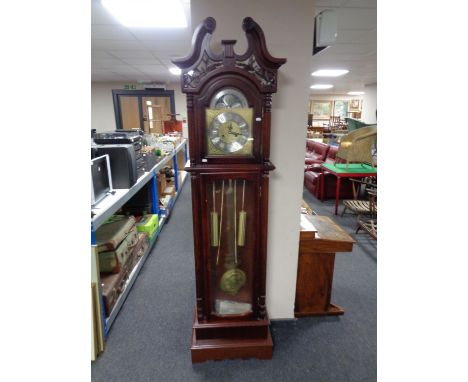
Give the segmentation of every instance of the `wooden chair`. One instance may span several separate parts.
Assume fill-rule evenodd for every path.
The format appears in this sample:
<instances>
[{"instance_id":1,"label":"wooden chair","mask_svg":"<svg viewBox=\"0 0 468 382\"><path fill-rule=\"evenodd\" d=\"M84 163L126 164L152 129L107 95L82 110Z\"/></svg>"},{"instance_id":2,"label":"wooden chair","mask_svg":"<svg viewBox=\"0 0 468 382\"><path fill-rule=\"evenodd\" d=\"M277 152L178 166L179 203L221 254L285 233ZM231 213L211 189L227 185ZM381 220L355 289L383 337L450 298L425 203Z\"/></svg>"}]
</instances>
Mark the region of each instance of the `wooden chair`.
<instances>
[{"instance_id":1,"label":"wooden chair","mask_svg":"<svg viewBox=\"0 0 468 382\"><path fill-rule=\"evenodd\" d=\"M324 130L324 138L328 138L328 143L332 144L339 143L339 138L348 133L346 122L342 121L340 116L330 116L329 122L325 125Z\"/></svg>"},{"instance_id":2,"label":"wooden chair","mask_svg":"<svg viewBox=\"0 0 468 382\"><path fill-rule=\"evenodd\" d=\"M340 117L341 116L330 116L329 125L330 128L333 129L339 128L341 124Z\"/></svg>"},{"instance_id":3,"label":"wooden chair","mask_svg":"<svg viewBox=\"0 0 468 382\"><path fill-rule=\"evenodd\" d=\"M357 220L357 224L356 235L361 228L368 233L374 240L377 240L377 191L378 190L374 189L367 190L369 197L369 205L371 216L371 218L360 215L359 214Z\"/></svg>"},{"instance_id":4,"label":"wooden chair","mask_svg":"<svg viewBox=\"0 0 468 382\"><path fill-rule=\"evenodd\" d=\"M362 180L356 179L350 179L352 183L353 199L351 200L344 200L343 203L344 208L342 212L342 217L346 211L346 210L350 210L359 216L365 215L369 215L372 217L376 217L377 213L377 207L375 202L372 206L370 200L368 199L365 200L359 199L360 195L361 187L363 184L365 187L365 192L369 193L372 190L376 190L377 186L377 182L375 177L369 177Z\"/></svg>"}]
</instances>

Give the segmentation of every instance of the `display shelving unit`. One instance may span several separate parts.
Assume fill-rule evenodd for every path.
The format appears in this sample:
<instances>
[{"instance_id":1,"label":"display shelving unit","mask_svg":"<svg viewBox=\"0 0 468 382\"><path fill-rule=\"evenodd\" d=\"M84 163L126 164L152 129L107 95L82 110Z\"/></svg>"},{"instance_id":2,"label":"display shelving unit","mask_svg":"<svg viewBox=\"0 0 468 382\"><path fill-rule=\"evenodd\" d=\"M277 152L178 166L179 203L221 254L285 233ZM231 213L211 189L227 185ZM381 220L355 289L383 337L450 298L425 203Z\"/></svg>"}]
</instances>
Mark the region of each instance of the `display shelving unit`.
<instances>
[{"instance_id":1,"label":"display shelving unit","mask_svg":"<svg viewBox=\"0 0 468 382\"><path fill-rule=\"evenodd\" d=\"M94 214L91 220L91 270L92 282L99 286L96 290L97 296L96 296L101 314L96 324L100 328L104 338L107 337L109 330L129 293L129 292L160 234L162 228L169 217L173 206L187 177L187 173L181 165L181 159L184 163L184 167L188 160L187 151L187 142L184 138L175 148L172 154L166 156L161 160L148 172L141 176L135 184L129 189L117 189L114 194L108 195L91 210ZM105 318L100 282L97 247L94 232L136 194L142 188L148 183L151 188L151 196L153 209L151 213L159 215L159 225L158 230L150 242L147 250L133 269L126 282L123 290L109 316ZM157 185L157 175L159 171L172 161L175 179L174 183L175 189L175 194L166 208L159 208L159 199ZM98 349L103 350L103 346L97 346Z\"/></svg>"}]
</instances>

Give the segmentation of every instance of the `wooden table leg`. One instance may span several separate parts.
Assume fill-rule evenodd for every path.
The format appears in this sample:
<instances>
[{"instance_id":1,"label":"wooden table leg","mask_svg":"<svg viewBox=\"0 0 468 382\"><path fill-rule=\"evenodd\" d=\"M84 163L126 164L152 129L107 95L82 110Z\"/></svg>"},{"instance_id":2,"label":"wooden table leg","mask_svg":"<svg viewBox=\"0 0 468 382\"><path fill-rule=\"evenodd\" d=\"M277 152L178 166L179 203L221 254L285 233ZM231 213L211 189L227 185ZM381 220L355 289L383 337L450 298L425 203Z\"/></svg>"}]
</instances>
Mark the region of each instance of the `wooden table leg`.
<instances>
[{"instance_id":1,"label":"wooden table leg","mask_svg":"<svg viewBox=\"0 0 468 382\"><path fill-rule=\"evenodd\" d=\"M323 171L319 177L320 185L320 197L322 203L324 200L324 181L325 173L324 175Z\"/></svg>"},{"instance_id":2,"label":"wooden table leg","mask_svg":"<svg viewBox=\"0 0 468 382\"><path fill-rule=\"evenodd\" d=\"M341 177L339 176L337 176L336 191L335 211L335 215L337 215L338 211L339 200L340 192Z\"/></svg>"}]
</instances>

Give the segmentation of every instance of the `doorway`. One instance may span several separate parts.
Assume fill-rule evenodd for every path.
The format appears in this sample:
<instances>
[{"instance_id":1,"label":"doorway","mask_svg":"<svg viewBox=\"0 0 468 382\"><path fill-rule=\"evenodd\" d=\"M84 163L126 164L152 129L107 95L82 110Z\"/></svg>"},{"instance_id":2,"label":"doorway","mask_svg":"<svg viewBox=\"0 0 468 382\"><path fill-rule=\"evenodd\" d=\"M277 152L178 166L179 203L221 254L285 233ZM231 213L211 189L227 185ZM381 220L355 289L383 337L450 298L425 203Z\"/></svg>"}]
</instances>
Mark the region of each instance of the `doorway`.
<instances>
[{"instance_id":1,"label":"doorway","mask_svg":"<svg viewBox=\"0 0 468 382\"><path fill-rule=\"evenodd\" d=\"M164 121L171 120L171 114L175 114L174 90L138 90L134 91L122 90L112 90L115 116L117 129L122 129L126 130L133 129L141 129L146 133L163 134Z\"/></svg>"}]
</instances>

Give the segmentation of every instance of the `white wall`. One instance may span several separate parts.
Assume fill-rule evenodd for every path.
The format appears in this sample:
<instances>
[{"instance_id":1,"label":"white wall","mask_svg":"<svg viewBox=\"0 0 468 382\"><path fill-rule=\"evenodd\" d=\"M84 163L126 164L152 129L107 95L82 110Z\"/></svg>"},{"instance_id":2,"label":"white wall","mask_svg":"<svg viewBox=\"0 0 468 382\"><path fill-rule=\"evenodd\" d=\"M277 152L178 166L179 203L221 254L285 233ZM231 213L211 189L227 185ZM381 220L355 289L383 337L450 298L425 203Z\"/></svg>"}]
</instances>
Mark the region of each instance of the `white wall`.
<instances>
[{"instance_id":1,"label":"white wall","mask_svg":"<svg viewBox=\"0 0 468 382\"><path fill-rule=\"evenodd\" d=\"M116 128L112 95L112 89L123 89L124 83L112 82L91 82L91 128L97 130L97 132L110 131L115 130Z\"/></svg>"},{"instance_id":2,"label":"white wall","mask_svg":"<svg viewBox=\"0 0 468 382\"><path fill-rule=\"evenodd\" d=\"M271 159L277 169L270 174L269 224L267 279L267 307L271 319L294 318L294 307L296 283L299 236L300 206L302 198L303 182L304 144L306 133L305 125L308 107L309 85L304 79L310 76L311 58L311 50L303 47L312 47L314 8L314 2L309 0L299 0L289 3L282 0L239 0L231 2L221 2L213 0L193 0L192 5L192 24L195 28L204 18L211 16L216 19L217 25L213 38L216 42L222 39L238 39L235 50L238 54L244 53L246 46L245 35L241 27L243 18L249 16L259 23L265 34L268 49L273 56L287 58L288 62L279 69L278 92L272 97Z\"/></svg>"},{"instance_id":3,"label":"white wall","mask_svg":"<svg viewBox=\"0 0 468 382\"><path fill-rule=\"evenodd\" d=\"M364 96L353 96L346 94L341 94L343 95L337 94L312 94L314 95L310 95L310 100L347 100L358 99L362 100Z\"/></svg>"},{"instance_id":4,"label":"white wall","mask_svg":"<svg viewBox=\"0 0 468 382\"><path fill-rule=\"evenodd\" d=\"M376 112L377 108L377 85L373 85L369 86L366 86L364 90L366 92L363 96L363 106L362 111L361 120L366 123L372 124L377 122Z\"/></svg>"},{"instance_id":5,"label":"white wall","mask_svg":"<svg viewBox=\"0 0 468 382\"><path fill-rule=\"evenodd\" d=\"M95 128L98 132L115 130L116 126L112 94L112 89L124 89L124 85L129 82L92 82L91 87L91 128ZM179 83L166 84L166 90L174 90L175 106L176 113L182 114L177 118L179 119L186 118L187 114L186 107L186 96L181 92ZM144 85L138 85L136 89L144 89ZM184 137L187 137L187 132L184 128Z\"/></svg>"}]
</instances>

